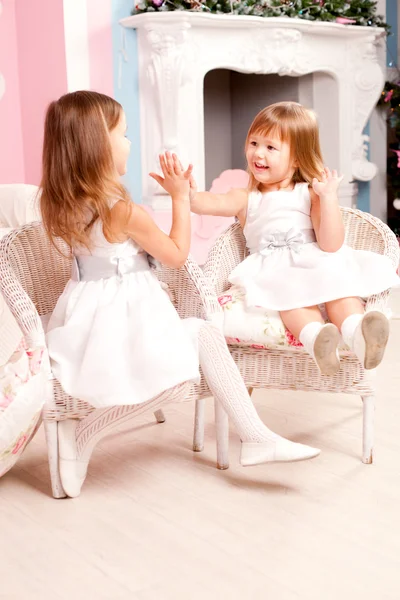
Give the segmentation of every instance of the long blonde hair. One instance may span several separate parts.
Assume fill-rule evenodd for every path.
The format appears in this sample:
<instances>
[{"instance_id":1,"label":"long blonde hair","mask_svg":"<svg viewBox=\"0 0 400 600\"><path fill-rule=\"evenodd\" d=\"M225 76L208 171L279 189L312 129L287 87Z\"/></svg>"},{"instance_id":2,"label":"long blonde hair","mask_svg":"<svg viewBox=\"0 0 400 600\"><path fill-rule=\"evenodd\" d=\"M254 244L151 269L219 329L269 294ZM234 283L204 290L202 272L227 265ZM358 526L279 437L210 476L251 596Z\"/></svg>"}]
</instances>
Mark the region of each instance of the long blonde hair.
<instances>
[{"instance_id":1,"label":"long blonde hair","mask_svg":"<svg viewBox=\"0 0 400 600\"><path fill-rule=\"evenodd\" d=\"M255 135L276 135L283 141L289 143L291 154L291 158L296 160L298 166L293 176L293 183L304 182L311 184L314 177L319 178L323 169L323 161L320 147L318 123L315 114L310 110L295 102L278 102L267 107L260 111L253 120L247 135L245 149L247 150L251 137ZM249 189L253 190L258 188L259 183L249 169Z\"/></svg>"},{"instance_id":2,"label":"long blonde hair","mask_svg":"<svg viewBox=\"0 0 400 600\"><path fill-rule=\"evenodd\" d=\"M42 163L42 178L40 186L40 210L45 229L54 244L55 238L62 238L71 248L77 245L83 245L90 249L90 231L97 219L101 219L106 237L111 239L111 212L109 203L111 198L121 200L130 205L129 195L124 186L119 183L116 175L110 140L108 132L116 127L122 114L122 108L120 104L108 96L93 91L77 91L63 96L49 105L45 121Z\"/></svg>"}]
</instances>

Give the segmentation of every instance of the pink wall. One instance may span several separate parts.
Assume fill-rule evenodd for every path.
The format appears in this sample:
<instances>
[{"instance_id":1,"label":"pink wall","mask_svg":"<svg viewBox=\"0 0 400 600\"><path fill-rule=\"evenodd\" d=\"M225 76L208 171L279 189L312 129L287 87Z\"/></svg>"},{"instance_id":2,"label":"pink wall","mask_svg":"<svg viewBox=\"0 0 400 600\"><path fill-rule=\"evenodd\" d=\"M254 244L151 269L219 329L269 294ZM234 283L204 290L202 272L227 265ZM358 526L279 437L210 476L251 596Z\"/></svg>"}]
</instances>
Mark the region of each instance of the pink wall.
<instances>
[{"instance_id":1,"label":"pink wall","mask_svg":"<svg viewBox=\"0 0 400 600\"><path fill-rule=\"evenodd\" d=\"M89 47L90 75L90 89L112 96L114 95L113 90L113 59L112 36L111 24L112 20L112 13L111 8L112 0L87 0L88 41Z\"/></svg>"},{"instance_id":2,"label":"pink wall","mask_svg":"<svg viewBox=\"0 0 400 600\"><path fill-rule=\"evenodd\" d=\"M16 0L16 14L18 49L18 64L24 157L25 173L25 182L35 184L40 182L43 127L45 112L49 102L67 92L67 84L65 54L63 10L63 0Z\"/></svg>"},{"instance_id":3,"label":"pink wall","mask_svg":"<svg viewBox=\"0 0 400 600\"><path fill-rule=\"evenodd\" d=\"M3 10L0 16L0 71L6 80L6 92L0 104L0 183L24 182L36 184L40 183L44 115L49 102L67 92L67 81L64 28L63 0L3 0ZM112 20L112 0L87 0L88 45L90 68L90 88L113 96L113 77Z\"/></svg>"},{"instance_id":4,"label":"pink wall","mask_svg":"<svg viewBox=\"0 0 400 600\"><path fill-rule=\"evenodd\" d=\"M17 36L15 12L15 0L3 0L3 9L0 18L0 70L5 80L5 93L0 103L0 183L7 183L24 182L23 145L21 123L20 94L19 88Z\"/></svg>"}]
</instances>

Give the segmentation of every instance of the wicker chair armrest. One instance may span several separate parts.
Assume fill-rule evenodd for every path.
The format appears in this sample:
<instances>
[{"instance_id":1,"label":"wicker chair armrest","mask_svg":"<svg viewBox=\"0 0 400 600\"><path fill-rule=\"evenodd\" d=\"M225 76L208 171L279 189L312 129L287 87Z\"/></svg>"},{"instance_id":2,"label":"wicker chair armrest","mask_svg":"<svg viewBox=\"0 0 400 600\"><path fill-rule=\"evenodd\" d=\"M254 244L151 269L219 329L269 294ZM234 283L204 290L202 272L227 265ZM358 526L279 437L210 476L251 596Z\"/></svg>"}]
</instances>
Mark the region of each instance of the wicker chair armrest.
<instances>
[{"instance_id":1,"label":"wicker chair armrest","mask_svg":"<svg viewBox=\"0 0 400 600\"><path fill-rule=\"evenodd\" d=\"M342 215L344 219L346 230L346 242L353 247L360 249L373 251L381 254L389 258L395 270L397 270L399 266L400 250L398 241L395 235L390 228L377 217L357 209L352 209L345 207L341 207Z\"/></svg>"},{"instance_id":2,"label":"wicker chair armrest","mask_svg":"<svg viewBox=\"0 0 400 600\"><path fill-rule=\"evenodd\" d=\"M388 257L392 264L394 269L397 270L399 265L400 250L398 241L395 235L387 225L378 218L368 213L363 212L356 209L345 208L341 207L342 214L347 225L346 232L350 239L351 244L358 248L377 252ZM366 304L366 311L377 310L387 313L387 308L390 291L390 289L369 297Z\"/></svg>"},{"instance_id":3,"label":"wicker chair armrest","mask_svg":"<svg viewBox=\"0 0 400 600\"><path fill-rule=\"evenodd\" d=\"M201 313L194 316L200 316L208 320L212 320L222 318L223 312L214 290L205 274L198 264L189 256L183 268L185 271L193 287L193 292L199 300L200 305L202 309ZM191 302L190 297L187 301ZM190 311L189 306L188 309Z\"/></svg>"},{"instance_id":4,"label":"wicker chair armrest","mask_svg":"<svg viewBox=\"0 0 400 600\"><path fill-rule=\"evenodd\" d=\"M222 310L213 291L210 286L202 270L190 255L189 256L184 266L178 269L169 267L162 265L157 261L153 262L155 273L160 281L168 286L168 291L171 299L180 317L185 318L195 317L209 320L213 320L215 315L222 315Z\"/></svg>"},{"instance_id":5,"label":"wicker chair armrest","mask_svg":"<svg viewBox=\"0 0 400 600\"><path fill-rule=\"evenodd\" d=\"M370 311L377 310L384 313L390 313L388 306L388 302L390 293L390 289L380 293L372 296L368 298L366 303L365 310Z\"/></svg>"},{"instance_id":6,"label":"wicker chair armrest","mask_svg":"<svg viewBox=\"0 0 400 600\"><path fill-rule=\"evenodd\" d=\"M228 280L229 276L235 267L242 262L246 255L246 247L245 240L242 229L239 223L234 223L219 237L210 251L203 270L205 276L216 296L218 296L226 291L230 285Z\"/></svg>"},{"instance_id":7,"label":"wicker chair armrest","mask_svg":"<svg viewBox=\"0 0 400 600\"><path fill-rule=\"evenodd\" d=\"M21 330L28 348L33 349L45 347L45 335L40 317L32 301L15 276L7 260L7 250L16 235L15 231L11 232L0 241L0 289L5 301Z\"/></svg>"},{"instance_id":8,"label":"wicker chair armrest","mask_svg":"<svg viewBox=\"0 0 400 600\"><path fill-rule=\"evenodd\" d=\"M392 264L394 269L397 271L399 267L400 255L400 248L398 240L396 236L392 230L384 223L378 219L371 216L371 218L376 225L380 230L384 239L385 243L385 248L383 254L389 258Z\"/></svg>"}]
</instances>

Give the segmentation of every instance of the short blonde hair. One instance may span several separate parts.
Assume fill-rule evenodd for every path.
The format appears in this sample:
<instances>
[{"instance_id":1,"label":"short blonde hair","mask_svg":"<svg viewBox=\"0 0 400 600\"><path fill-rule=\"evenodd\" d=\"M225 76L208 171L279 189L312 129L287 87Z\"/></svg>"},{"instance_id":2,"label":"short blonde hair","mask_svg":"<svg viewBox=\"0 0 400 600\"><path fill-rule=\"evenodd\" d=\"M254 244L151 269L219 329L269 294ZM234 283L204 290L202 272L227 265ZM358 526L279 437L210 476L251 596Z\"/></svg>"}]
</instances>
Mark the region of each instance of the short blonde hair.
<instances>
[{"instance_id":1,"label":"short blonde hair","mask_svg":"<svg viewBox=\"0 0 400 600\"><path fill-rule=\"evenodd\" d=\"M293 176L293 183L304 182L311 184L314 177L319 178L323 169L323 161L320 146L318 123L314 112L295 102L278 102L265 108L258 113L252 123L247 135L245 149L247 150L250 138L255 135L275 135L290 145L291 157L295 159L298 165ZM253 190L258 188L259 183L249 169L249 189Z\"/></svg>"}]
</instances>

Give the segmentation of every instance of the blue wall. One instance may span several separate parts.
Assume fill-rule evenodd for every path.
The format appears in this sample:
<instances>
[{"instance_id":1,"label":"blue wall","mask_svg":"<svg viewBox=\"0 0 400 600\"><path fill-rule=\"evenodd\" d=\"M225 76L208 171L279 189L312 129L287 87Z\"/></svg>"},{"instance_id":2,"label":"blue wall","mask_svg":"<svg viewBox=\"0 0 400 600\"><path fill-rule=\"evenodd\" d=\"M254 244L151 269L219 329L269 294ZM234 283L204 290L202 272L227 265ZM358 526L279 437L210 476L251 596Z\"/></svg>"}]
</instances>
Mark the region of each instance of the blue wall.
<instances>
[{"instance_id":1,"label":"blue wall","mask_svg":"<svg viewBox=\"0 0 400 600\"><path fill-rule=\"evenodd\" d=\"M368 182L358 181L358 186L357 207L358 209L366 212L370 212L370 183ZM363 132L364 134L369 135L370 133L370 126L368 122ZM368 145L367 159L371 158L370 157L370 150Z\"/></svg>"},{"instance_id":2,"label":"blue wall","mask_svg":"<svg viewBox=\"0 0 400 600\"><path fill-rule=\"evenodd\" d=\"M131 152L128 164L128 173L123 180L135 202L141 202L141 175L140 152L140 125L139 112L138 89L137 43L135 30L122 28L118 23L120 19L130 16L134 0L112 0L112 26L113 48L114 94L116 100L122 104L126 113L128 128L128 137L131 141ZM125 47L126 63L123 53L123 33L125 38Z\"/></svg>"},{"instance_id":3,"label":"blue wall","mask_svg":"<svg viewBox=\"0 0 400 600\"><path fill-rule=\"evenodd\" d=\"M388 37L387 44L387 67L397 67L398 39L398 0L386 0L386 20L391 27L391 32Z\"/></svg>"}]
</instances>

